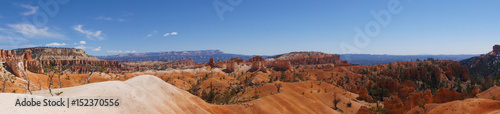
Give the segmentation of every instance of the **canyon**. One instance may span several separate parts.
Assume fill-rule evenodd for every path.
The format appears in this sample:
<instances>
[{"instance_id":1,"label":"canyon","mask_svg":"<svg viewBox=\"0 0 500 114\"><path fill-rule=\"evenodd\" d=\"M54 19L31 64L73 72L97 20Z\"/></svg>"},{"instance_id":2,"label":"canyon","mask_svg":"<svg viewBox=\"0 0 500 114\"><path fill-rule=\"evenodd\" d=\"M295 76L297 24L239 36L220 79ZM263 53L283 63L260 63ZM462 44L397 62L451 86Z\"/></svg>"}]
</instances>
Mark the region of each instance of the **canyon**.
<instances>
[{"instance_id":1,"label":"canyon","mask_svg":"<svg viewBox=\"0 0 500 114\"><path fill-rule=\"evenodd\" d=\"M0 68L3 72L2 79L2 91L9 93L25 93L4 95L4 99L8 100L9 96L24 96L31 93L40 97L50 97L53 93L62 92L55 97L112 95L119 96L129 102L134 102L138 98L143 100L146 104L139 105L127 104L118 109L96 108L101 111L121 112L135 110L145 113L317 113L449 113L459 112L470 113L477 111L484 113L500 112L500 101L495 100L500 94L497 78L478 78L461 62L450 60L438 60L431 58L415 61L409 61L372 65L354 65L344 60L340 59L342 55L330 54L319 52L291 52L271 57L255 56L246 59L237 57L218 61L214 58L207 58L206 63L198 63L189 58L176 61L131 61L125 62L101 60L87 54L83 51L78 49L38 47L9 50L1 50L0 56L5 66ZM30 112L21 108L17 109L12 112ZM456 107L464 107L463 103L468 103L471 107L461 109ZM70 110L61 108L55 110L72 112ZM126 91L142 91L130 94ZM149 110L136 110L141 107ZM482 56L495 56L487 54ZM159 98L153 100L153 96Z\"/></svg>"}]
</instances>

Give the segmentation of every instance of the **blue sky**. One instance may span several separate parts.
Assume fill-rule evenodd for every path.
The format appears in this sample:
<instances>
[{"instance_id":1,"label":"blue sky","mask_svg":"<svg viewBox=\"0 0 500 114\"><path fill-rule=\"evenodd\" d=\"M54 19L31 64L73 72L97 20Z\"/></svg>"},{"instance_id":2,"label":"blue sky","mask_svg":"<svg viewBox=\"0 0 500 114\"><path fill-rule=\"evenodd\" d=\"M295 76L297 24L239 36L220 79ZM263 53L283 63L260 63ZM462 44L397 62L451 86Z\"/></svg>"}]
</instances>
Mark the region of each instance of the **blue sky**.
<instances>
[{"instance_id":1,"label":"blue sky","mask_svg":"<svg viewBox=\"0 0 500 114\"><path fill-rule=\"evenodd\" d=\"M219 49L227 53L255 55L272 55L296 51L318 51L330 53L352 53L409 55L422 54L479 54L489 52L492 46L500 43L500 21L499 8L500 1L492 0L485 0L480 2L469 0L454 1L450 0L381 0L377 1L343 0L317 0L313 1L295 0L228 0L186 0L152 0L148 1L114 0L42 0L42 4L35 0L1 0L0 5L0 48L9 49L38 46L81 48L91 55L111 55L125 53ZM378 29L373 26L368 27L373 33L365 40L358 40L356 28L366 32L365 27L374 23L379 25ZM385 15L379 17L387 23L385 27L372 15L372 11L378 14L389 10L390 22ZM57 3L57 8L52 5L46 10L47 3ZM396 13L390 12L391 8L400 10ZM216 8L227 11L220 13Z\"/></svg>"}]
</instances>

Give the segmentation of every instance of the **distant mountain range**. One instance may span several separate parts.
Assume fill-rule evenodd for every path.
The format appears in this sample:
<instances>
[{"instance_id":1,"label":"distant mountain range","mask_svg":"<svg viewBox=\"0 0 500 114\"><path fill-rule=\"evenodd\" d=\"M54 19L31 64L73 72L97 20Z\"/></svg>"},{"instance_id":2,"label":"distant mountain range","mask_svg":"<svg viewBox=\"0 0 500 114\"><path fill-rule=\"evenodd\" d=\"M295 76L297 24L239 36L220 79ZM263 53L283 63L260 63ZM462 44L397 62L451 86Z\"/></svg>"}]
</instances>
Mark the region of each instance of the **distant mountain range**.
<instances>
[{"instance_id":1,"label":"distant mountain range","mask_svg":"<svg viewBox=\"0 0 500 114\"><path fill-rule=\"evenodd\" d=\"M479 54L455 55L382 55L362 54L341 54L340 58L347 61L352 64L367 65L382 64L387 63L407 61L416 61L417 59L422 60L429 58L432 58L440 60L452 60L459 61L470 58L475 56L479 56Z\"/></svg>"},{"instance_id":2,"label":"distant mountain range","mask_svg":"<svg viewBox=\"0 0 500 114\"><path fill-rule=\"evenodd\" d=\"M249 59L253 57L253 55L228 54L223 52L219 50L200 50L196 51L176 51L160 52L138 53L133 53L116 55L104 56L96 56L97 58L105 60L114 60L122 62L133 61L175 61L185 59L191 59L196 63L208 63L211 57L213 57L215 62L216 61L223 61L238 57L245 60Z\"/></svg>"},{"instance_id":3,"label":"distant mountain range","mask_svg":"<svg viewBox=\"0 0 500 114\"><path fill-rule=\"evenodd\" d=\"M253 57L255 55L249 55L233 54L225 53L219 50L200 50L198 51L175 51L161 52L139 53L133 53L116 55L104 56L96 56L97 58L107 60L114 60L123 62L128 61L173 61L185 59L192 59L196 63L207 63L212 56L215 61L223 61L238 57L242 59L247 60ZM418 59L423 60L428 58L432 58L442 60L453 60L458 61L479 55L382 55L360 54L341 54L339 59L345 60L352 64L367 65L380 64L396 62L401 61L414 61ZM273 56L263 56L264 58L275 57Z\"/></svg>"}]
</instances>

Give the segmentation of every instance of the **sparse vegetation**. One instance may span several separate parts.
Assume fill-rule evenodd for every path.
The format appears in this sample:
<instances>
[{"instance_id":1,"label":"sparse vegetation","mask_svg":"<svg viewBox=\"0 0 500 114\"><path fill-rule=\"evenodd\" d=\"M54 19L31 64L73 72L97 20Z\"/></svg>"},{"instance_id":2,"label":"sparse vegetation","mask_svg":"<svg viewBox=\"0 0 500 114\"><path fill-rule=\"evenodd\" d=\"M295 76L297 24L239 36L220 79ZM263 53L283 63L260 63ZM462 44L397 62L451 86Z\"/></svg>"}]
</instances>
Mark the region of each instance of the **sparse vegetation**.
<instances>
[{"instance_id":1,"label":"sparse vegetation","mask_svg":"<svg viewBox=\"0 0 500 114\"><path fill-rule=\"evenodd\" d=\"M333 105L334 105L333 109L337 110L338 109L337 104L340 103L341 99L340 101L340 98L338 98L336 93L334 94Z\"/></svg>"},{"instance_id":2,"label":"sparse vegetation","mask_svg":"<svg viewBox=\"0 0 500 114\"><path fill-rule=\"evenodd\" d=\"M55 68L56 67L50 66L45 66L48 70L49 68L49 71L47 75L48 77L48 81L47 79L49 92L53 97L52 89L53 81L53 79L56 74L60 74L60 71Z\"/></svg>"},{"instance_id":3,"label":"sparse vegetation","mask_svg":"<svg viewBox=\"0 0 500 114\"><path fill-rule=\"evenodd\" d=\"M275 82L275 85L277 89L277 93L280 93L280 88L282 87L281 83L277 84Z\"/></svg>"},{"instance_id":4,"label":"sparse vegetation","mask_svg":"<svg viewBox=\"0 0 500 114\"><path fill-rule=\"evenodd\" d=\"M60 95L64 92L62 90L61 92L54 93L58 96Z\"/></svg>"},{"instance_id":5,"label":"sparse vegetation","mask_svg":"<svg viewBox=\"0 0 500 114\"><path fill-rule=\"evenodd\" d=\"M2 92L4 92L5 94L6 86L7 82L14 83L16 79L15 76L11 75L8 75L8 77L3 77L5 76L0 75L0 80L3 82L2 87Z\"/></svg>"},{"instance_id":6,"label":"sparse vegetation","mask_svg":"<svg viewBox=\"0 0 500 114\"><path fill-rule=\"evenodd\" d=\"M251 98L256 99L260 98L259 97L259 95L255 95Z\"/></svg>"},{"instance_id":7,"label":"sparse vegetation","mask_svg":"<svg viewBox=\"0 0 500 114\"><path fill-rule=\"evenodd\" d=\"M418 103L418 106L423 109L425 114L427 114L427 111L425 107L426 103L426 101L424 100L422 100L422 103Z\"/></svg>"},{"instance_id":8,"label":"sparse vegetation","mask_svg":"<svg viewBox=\"0 0 500 114\"><path fill-rule=\"evenodd\" d=\"M334 95L331 108L340 111L339 107L344 108L344 103L348 107L352 107L353 103L350 99L354 98L351 93L360 95L355 99L364 100L370 103L376 102L377 106L368 109L376 113L390 113L394 109L378 105L385 99L395 93L399 93L394 97L399 97L404 106L407 106L408 101L416 98L423 99L422 96L426 97L423 91L431 90L430 95L438 93L436 92L439 87L443 87L451 92L458 92L457 96L464 98L476 95L478 90L484 90L498 84L498 76L492 79L488 78L476 78L479 76L472 76L468 79L463 77L466 73L456 71L462 66L453 66L454 61L429 60L413 62L402 62L386 64L371 65L324 67L328 65L320 65L316 64L310 65L296 65L294 70L275 70L271 68L267 71L257 71L247 72L241 69L237 69L230 73L218 72L219 70L224 68L221 62L213 62L212 70L205 66L197 67L203 70L182 71L185 67L181 65L174 65L171 67L178 67L174 72L162 73L159 71L155 71L157 76L166 82L170 83L202 99L206 102L219 105L236 104L240 104L260 98L269 98L265 96L276 95L271 97L286 95L290 92L293 95L301 93L303 97L316 97L320 100L329 99L324 97ZM40 78L36 78L39 82L33 81L35 89L39 85L40 89L48 89L52 96L52 89L59 84L59 88L76 85L87 84L91 82L90 77L95 81L123 79L128 79L138 75L127 72L115 73L116 74L107 72L103 77L104 72L111 70L102 65L96 71L97 65L87 71L91 71L89 76L81 75L71 77L67 74L62 73L63 70L54 68L54 66L47 66L46 78L41 78L42 82L47 78L47 83L40 84ZM4 89L11 84L0 78L4 82L2 91L16 91L16 89ZM425 110L425 101L420 104L409 101L411 107L417 105ZM243 61L240 66L248 68L251 64ZM368 106L362 101L354 104L356 108L360 105ZM317 94L311 94L305 95L308 89L312 93L317 92ZM163 69L163 67L154 66L156 68L144 70ZM91 77L95 71L100 73L94 77ZM283 84L285 84L287 90L282 90ZM63 91L55 93L55 95L61 95ZM284 91L286 94L275 95ZM491 99L496 100L495 96L491 95ZM344 109L348 113L353 111ZM340 98L348 100L343 102ZM107 76L115 77L106 79ZM53 80L55 75L58 79ZM364 92L365 97L361 98ZM28 90L30 85L28 80ZM345 93L340 94L341 90ZM10 86L16 86L14 83ZM170 66L168 70L172 70ZM409 109L402 109L406 111Z\"/></svg>"},{"instance_id":9,"label":"sparse vegetation","mask_svg":"<svg viewBox=\"0 0 500 114\"><path fill-rule=\"evenodd\" d=\"M379 103L378 101L376 107L372 107L368 109L377 114L384 114L388 111L386 109L379 105Z\"/></svg>"}]
</instances>

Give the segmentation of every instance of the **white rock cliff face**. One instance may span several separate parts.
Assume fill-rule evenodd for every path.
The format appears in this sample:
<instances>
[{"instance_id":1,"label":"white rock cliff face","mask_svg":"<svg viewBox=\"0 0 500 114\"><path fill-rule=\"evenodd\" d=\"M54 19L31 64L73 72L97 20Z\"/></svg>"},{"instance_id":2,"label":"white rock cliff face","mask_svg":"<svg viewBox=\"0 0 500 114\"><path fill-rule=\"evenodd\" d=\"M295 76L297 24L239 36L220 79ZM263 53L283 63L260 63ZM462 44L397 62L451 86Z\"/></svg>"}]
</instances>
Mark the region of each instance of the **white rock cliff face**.
<instances>
[{"instance_id":1,"label":"white rock cliff face","mask_svg":"<svg viewBox=\"0 0 500 114\"><path fill-rule=\"evenodd\" d=\"M99 70L97 68L103 67L106 72L116 72L130 70L117 61L109 61L101 60L93 56L87 55L86 52L81 49L67 48L62 48L40 47L35 47L33 48L26 48L16 49L12 52L16 52L18 56L22 55L25 60L25 65L27 65L27 69L33 72L39 73L43 73L43 66L53 66L57 69L62 70L68 70L74 72L82 73L86 73ZM40 66L40 68L37 67Z\"/></svg>"},{"instance_id":2,"label":"white rock cliff face","mask_svg":"<svg viewBox=\"0 0 500 114\"><path fill-rule=\"evenodd\" d=\"M16 49L12 51L17 52L17 54L22 55L31 50L33 59L38 60L100 60L97 58L86 54L86 52L80 49L68 48L56 48L40 47L37 47L33 48L28 48Z\"/></svg>"},{"instance_id":3,"label":"white rock cliff face","mask_svg":"<svg viewBox=\"0 0 500 114\"><path fill-rule=\"evenodd\" d=\"M19 56L16 51L12 52L11 50L6 50L0 49L0 62L2 65L4 69L18 77L24 79L26 76L27 75L26 70L32 70L32 72L41 73L43 73L42 66L38 61L30 59L32 58L30 57L26 57L31 54L31 51L27 51L26 55Z\"/></svg>"},{"instance_id":4,"label":"white rock cliff face","mask_svg":"<svg viewBox=\"0 0 500 114\"><path fill-rule=\"evenodd\" d=\"M23 78L26 76L25 67L24 63L22 58L18 57L6 57L4 58L0 58L0 63L4 65L1 65L8 71L12 73L13 74L18 77ZM11 69L9 70L6 69Z\"/></svg>"},{"instance_id":5,"label":"white rock cliff face","mask_svg":"<svg viewBox=\"0 0 500 114\"><path fill-rule=\"evenodd\" d=\"M7 58L7 61L6 62L8 66L12 71L12 73L16 75L16 76L24 79L26 75L26 71L25 73L24 68L25 68L23 63L21 59L17 58Z\"/></svg>"}]
</instances>

